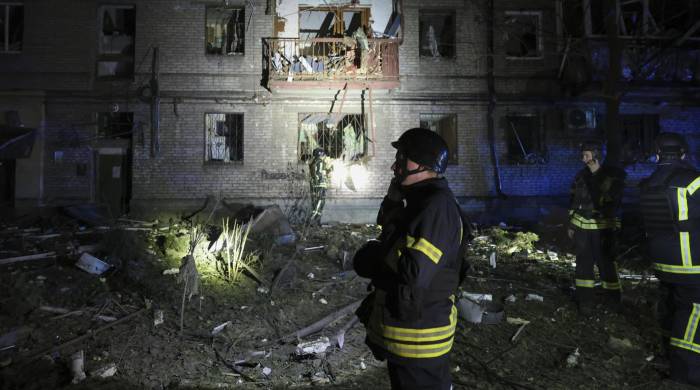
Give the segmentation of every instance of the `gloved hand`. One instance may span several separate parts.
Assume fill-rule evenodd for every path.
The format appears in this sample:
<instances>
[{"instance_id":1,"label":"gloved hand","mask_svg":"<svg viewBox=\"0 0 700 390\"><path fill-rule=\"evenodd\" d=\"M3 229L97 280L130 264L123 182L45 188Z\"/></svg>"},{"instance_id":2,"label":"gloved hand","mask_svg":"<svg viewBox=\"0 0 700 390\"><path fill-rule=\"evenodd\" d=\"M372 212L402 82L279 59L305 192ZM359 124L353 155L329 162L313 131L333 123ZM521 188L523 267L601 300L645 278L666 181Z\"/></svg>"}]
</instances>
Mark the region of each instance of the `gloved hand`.
<instances>
[{"instance_id":1,"label":"gloved hand","mask_svg":"<svg viewBox=\"0 0 700 390\"><path fill-rule=\"evenodd\" d=\"M378 277L380 273L380 266L384 250L381 242L376 240L370 240L363 245L355 254L353 260L353 267L359 276L372 279Z\"/></svg>"}]
</instances>

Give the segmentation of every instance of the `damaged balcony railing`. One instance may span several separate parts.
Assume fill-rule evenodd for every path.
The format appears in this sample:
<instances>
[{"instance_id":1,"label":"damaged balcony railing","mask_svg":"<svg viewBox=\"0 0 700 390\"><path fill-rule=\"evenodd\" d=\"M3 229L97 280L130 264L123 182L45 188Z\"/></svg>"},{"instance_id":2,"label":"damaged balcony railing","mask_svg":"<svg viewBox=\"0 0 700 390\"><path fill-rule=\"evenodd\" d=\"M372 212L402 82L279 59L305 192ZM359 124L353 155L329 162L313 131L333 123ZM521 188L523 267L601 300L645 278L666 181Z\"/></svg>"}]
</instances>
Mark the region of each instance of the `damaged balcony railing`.
<instances>
[{"instance_id":1,"label":"damaged balcony railing","mask_svg":"<svg viewBox=\"0 0 700 390\"><path fill-rule=\"evenodd\" d=\"M294 38L268 38L263 40L263 77L269 87L310 86L315 83L320 86L336 81L344 82L359 81L378 88L398 88L398 41L390 39L369 39L362 41L348 37L344 38L316 38L308 40L302 40Z\"/></svg>"}]
</instances>

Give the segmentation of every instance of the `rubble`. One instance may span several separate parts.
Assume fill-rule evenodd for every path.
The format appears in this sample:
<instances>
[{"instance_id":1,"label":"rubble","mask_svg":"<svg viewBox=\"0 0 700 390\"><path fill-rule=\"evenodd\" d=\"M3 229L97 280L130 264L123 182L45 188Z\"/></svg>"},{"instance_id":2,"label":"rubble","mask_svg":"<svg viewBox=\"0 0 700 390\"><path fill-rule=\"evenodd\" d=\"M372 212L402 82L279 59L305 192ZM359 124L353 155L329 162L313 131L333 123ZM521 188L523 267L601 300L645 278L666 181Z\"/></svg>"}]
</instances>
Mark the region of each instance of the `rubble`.
<instances>
[{"instance_id":1,"label":"rubble","mask_svg":"<svg viewBox=\"0 0 700 390\"><path fill-rule=\"evenodd\" d=\"M341 388L389 388L385 366L374 359L364 343L365 332L354 313L367 292L368 281L351 272L352 254L369 238L378 236L377 226L334 224L332 228L313 227L296 237L296 246L277 245L277 236L264 229L247 243L261 254L255 269L262 283L248 277L231 284L218 277L214 263L193 253L200 278L199 295L191 301L185 299L186 326L179 336L177 324L183 289L168 270L176 269L189 250L187 225L175 220L145 221L129 218L106 228L71 222L52 230L30 227L0 228L0 257L9 258L49 252L60 246L55 258L1 265L0 282L8 295L0 301L0 364L10 388L25 388L32 375L19 375L21 367L30 367L47 380L63 366L71 364L71 353L83 349L88 377L80 386L99 387L97 380L133 388L157 388L167 378L194 388L208 384L235 387L236 383L275 388L289 388L328 383ZM627 383L631 387L657 382L663 374L649 368L648 356L660 356L651 314L645 309L656 300L656 281L636 269L624 269L624 273L641 277L624 279L626 304L635 305L636 317L616 316L599 321L581 321L567 293L573 277L573 256L564 249L539 244L528 233L506 230L483 229L470 247L469 258L473 268L457 299L459 314L452 359L460 365L452 374L455 383L482 383L481 388L575 388L594 371L601 383ZM97 245L89 254L110 265L111 272L102 274L101 279L74 266L80 255L75 248ZM630 350L613 348L610 335L623 335L639 354L625 354L625 358L611 363L610 352ZM474 305L479 325L464 319L462 303L467 301ZM536 305L525 301L529 293L543 298ZM60 380L52 378L41 388L56 388ZM496 269L488 262L492 252L499 262ZM507 303L507 319L503 307L497 303Z\"/></svg>"}]
</instances>

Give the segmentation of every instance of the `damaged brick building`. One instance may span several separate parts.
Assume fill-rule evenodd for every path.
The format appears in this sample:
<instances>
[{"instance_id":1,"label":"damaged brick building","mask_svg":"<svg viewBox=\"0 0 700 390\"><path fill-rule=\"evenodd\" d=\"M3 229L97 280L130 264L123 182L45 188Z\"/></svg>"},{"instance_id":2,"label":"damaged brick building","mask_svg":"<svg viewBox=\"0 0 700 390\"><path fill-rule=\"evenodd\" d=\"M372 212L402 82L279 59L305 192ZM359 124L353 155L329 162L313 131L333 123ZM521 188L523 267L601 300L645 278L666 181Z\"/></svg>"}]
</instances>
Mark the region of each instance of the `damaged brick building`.
<instances>
[{"instance_id":1,"label":"damaged brick building","mask_svg":"<svg viewBox=\"0 0 700 390\"><path fill-rule=\"evenodd\" d=\"M618 42L621 48L619 99L620 154L627 165L630 187L651 171L651 141L660 130L684 133L696 155L700 146L700 4L695 1L616 1L618 20L607 24L603 0L445 0L426 2L412 0L308 1L285 0L165 1L17 0L0 2L1 37L0 48L0 111L4 112L0 174L3 202L17 207L84 202L106 202L115 213L199 205L209 194L258 204L280 202L290 196L290 181L302 181L311 148L323 146L335 161L333 185L328 194L327 219L370 222L388 183L394 152L389 143L407 128L421 126L438 131L448 142L452 155L447 175L453 190L466 207L487 208L501 193L518 200L566 194L573 174L580 168L577 145L582 139L604 136L610 91L604 82L609 72L610 47ZM26 148L26 138L34 137L33 148Z\"/></svg>"}]
</instances>

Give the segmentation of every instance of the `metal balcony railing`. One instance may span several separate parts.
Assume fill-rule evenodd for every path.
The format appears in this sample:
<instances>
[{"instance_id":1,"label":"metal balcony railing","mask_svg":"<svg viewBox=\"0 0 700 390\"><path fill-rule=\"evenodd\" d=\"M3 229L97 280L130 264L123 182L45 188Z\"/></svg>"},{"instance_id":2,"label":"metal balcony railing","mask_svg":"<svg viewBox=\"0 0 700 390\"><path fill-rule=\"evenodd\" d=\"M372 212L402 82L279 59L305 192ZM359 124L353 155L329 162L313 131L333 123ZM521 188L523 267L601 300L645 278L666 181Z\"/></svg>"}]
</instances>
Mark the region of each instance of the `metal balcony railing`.
<instances>
[{"instance_id":1,"label":"metal balcony railing","mask_svg":"<svg viewBox=\"0 0 700 390\"><path fill-rule=\"evenodd\" d=\"M317 38L306 40L295 38L263 38L263 79L268 88L314 88L331 87L335 84L348 85L352 87L369 87L383 89L397 88L399 84L398 41L389 39L367 39L367 45L364 49L358 41L350 37L343 38Z\"/></svg>"}]
</instances>

